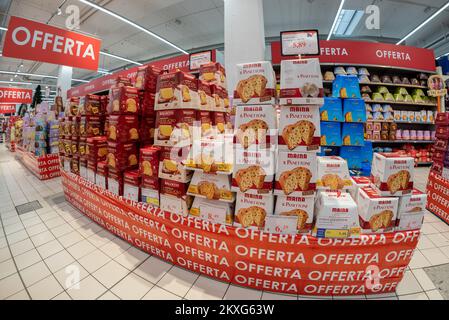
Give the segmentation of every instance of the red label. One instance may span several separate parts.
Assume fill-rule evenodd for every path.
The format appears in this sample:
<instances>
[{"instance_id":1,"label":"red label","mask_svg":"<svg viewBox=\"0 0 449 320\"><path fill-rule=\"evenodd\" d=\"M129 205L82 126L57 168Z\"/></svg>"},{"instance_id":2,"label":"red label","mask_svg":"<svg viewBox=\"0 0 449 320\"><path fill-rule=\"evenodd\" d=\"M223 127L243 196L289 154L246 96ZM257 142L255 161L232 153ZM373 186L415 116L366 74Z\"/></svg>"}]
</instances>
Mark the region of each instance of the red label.
<instances>
[{"instance_id":1,"label":"red label","mask_svg":"<svg viewBox=\"0 0 449 320\"><path fill-rule=\"evenodd\" d=\"M427 188L427 209L431 212L436 215L448 224L449 224L449 181L443 178L438 174L431 172L429 176Z\"/></svg>"},{"instance_id":2,"label":"red label","mask_svg":"<svg viewBox=\"0 0 449 320\"><path fill-rule=\"evenodd\" d=\"M78 33L29 20L12 16L10 21L3 50L3 56L8 57L63 65L96 71L98 68L101 44L101 40Z\"/></svg>"},{"instance_id":3,"label":"red label","mask_svg":"<svg viewBox=\"0 0 449 320\"><path fill-rule=\"evenodd\" d=\"M0 88L0 103L5 103L9 104L13 103L16 104L23 103L28 104L32 103L32 94L33 94L31 89L11 88Z\"/></svg>"},{"instance_id":4,"label":"red label","mask_svg":"<svg viewBox=\"0 0 449 320\"><path fill-rule=\"evenodd\" d=\"M0 104L0 114L15 114L16 110L16 105L14 104ZM0 89L0 93L1 95L1 90L3 89Z\"/></svg>"}]
</instances>

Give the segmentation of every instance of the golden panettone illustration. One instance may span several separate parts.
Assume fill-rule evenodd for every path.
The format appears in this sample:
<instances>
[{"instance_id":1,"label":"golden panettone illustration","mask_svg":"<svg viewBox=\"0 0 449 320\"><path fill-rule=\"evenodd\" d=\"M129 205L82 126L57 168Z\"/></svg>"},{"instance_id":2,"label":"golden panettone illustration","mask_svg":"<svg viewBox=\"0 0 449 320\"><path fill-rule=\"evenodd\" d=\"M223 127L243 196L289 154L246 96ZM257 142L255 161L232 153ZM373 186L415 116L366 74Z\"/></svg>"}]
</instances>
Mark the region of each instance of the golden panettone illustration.
<instances>
[{"instance_id":1,"label":"golden panettone illustration","mask_svg":"<svg viewBox=\"0 0 449 320\"><path fill-rule=\"evenodd\" d=\"M239 170L236 174L236 181L239 188L241 192L245 192L253 188L258 189L262 189L263 185L266 175L265 171L259 166L251 166L247 168Z\"/></svg>"},{"instance_id":2,"label":"golden panettone illustration","mask_svg":"<svg viewBox=\"0 0 449 320\"><path fill-rule=\"evenodd\" d=\"M159 97L158 102L161 103L167 103L173 100L174 98L174 92L173 88L161 88L159 92Z\"/></svg>"},{"instance_id":3,"label":"golden panettone illustration","mask_svg":"<svg viewBox=\"0 0 449 320\"><path fill-rule=\"evenodd\" d=\"M340 190L344 188L344 181L338 175L334 174L327 174L322 177L322 182L323 186L328 188L331 190Z\"/></svg>"},{"instance_id":4,"label":"golden panettone illustration","mask_svg":"<svg viewBox=\"0 0 449 320\"><path fill-rule=\"evenodd\" d=\"M345 114L345 121L348 122L353 122L352 112L349 112Z\"/></svg>"},{"instance_id":5,"label":"golden panettone illustration","mask_svg":"<svg viewBox=\"0 0 449 320\"><path fill-rule=\"evenodd\" d=\"M205 92L203 91L198 91L199 96L200 100L200 104L202 105L206 105L207 103L207 96Z\"/></svg>"},{"instance_id":6,"label":"golden panettone illustration","mask_svg":"<svg viewBox=\"0 0 449 320\"><path fill-rule=\"evenodd\" d=\"M319 96L320 90L317 85L310 83L305 83L301 90L301 95L304 97L309 98L307 97L315 98Z\"/></svg>"},{"instance_id":7,"label":"golden panettone illustration","mask_svg":"<svg viewBox=\"0 0 449 320\"><path fill-rule=\"evenodd\" d=\"M175 174L179 173L179 171L176 162L171 160L166 159L166 160L163 161L163 172L166 173L171 174Z\"/></svg>"},{"instance_id":8,"label":"golden panettone illustration","mask_svg":"<svg viewBox=\"0 0 449 320\"><path fill-rule=\"evenodd\" d=\"M132 140L138 140L139 138L139 134L137 129L136 128L131 128L133 129L130 129L129 133L131 141Z\"/></svg>"},{"instance_id":9,"label":"golden panettone illustration","mask_svg":"<svg viewBox=\"0 0 449 320\"><path fill-rule=\"evenodd\" d=\"M158 135L158 139L161 140L169 140L173 132L173 127L170 125L161 125L159 126Z\"/></svg>"},{"instance_id":10,"label":"golden panettone illustration","mask_svg":"<svg viewBox=\"0 0 449 320\"><path fill-rule=\"evenodd\" d=\"M99 148L97 153L98 157L102 158L103 157L107 155L108 153L108 152L107 148Z\"/></svg>"},{"instance_id":11,"label":"golden panettone illustration","mask_svg":"<svg viewBox=\"0 0 449 320\"><path fill-rule=\"evenodd\" d=\"M128 158L128 163L130 166L134 166L138 164L138 160L136 155L130 155Z\"/></svg>"},{"instance_id":12,"label":"golden panettone illustration","mask_svg":"<svg viewBox=\"0 0 449 320\"><path fill-rule=\"evenodd\" d=\"M218 188L214 183L206 181L201 181L198 185L198 190L199 194L206 197L207 199L212 200L216 200L220 199L220 193Z\"/></svg>"},{"instance_id":13,"label":"golden panettone illustration","mask_svg":"<svg viewBox=\"0 0 449 320\"><path fill-rule=\"evenodd\" d=\"M153 170L150 162L148 161L143 161L142 164L143 171L144 175L149 176L153 176Z\"/></svg>"},{"instance_id":14,"label":"golden panettone illustration","mask_svg":"<svg viewBox=\"0 0 449 320\"><path fill-rule=\"evenodd\" d=\"M254 207L244 208L240 209L237 214L237 221L245 228L252 226L259 227L259 228L264 226L265 220L267 214L265 210L266 209L260 208L262 207L252 206Z\"/></svg>"},{"instance_id":15,"label":"golden panettone illustration","mask_svg":"<svg viewBox=\"0 0 449 320\"><path fill-rule=\"evenodd\" d=\"M225 124L223 123L217 123L216 127L219 133L224 133L225 131Z\"/></svg>"},{"instance_id":16,"label":"golden panettone illustration","mask_svg":"<svg viewBox=\"0 0 449 320\"><path fill-rule=\"evenodd\" d=\"M254 75L247 79L239 81L237 88L237 92L243 103L247 103L249 101L254 97L263 97L265 94L267 82L268 82L266 77L262 75Z\"/></svg>"},{"instance_id":17,"label":"golden panettone illustration","mask_svg":"<svg viewBox=\"0 0 449 320\"><path fill-rule=\"evenodd\" d=\"M114 100L112 104L113 106L113 112L119 112L120 110L120 102L118 100Z\"/></svg>"},{"instance_id":18,"label":"golden panettone illustration","mask_svg":"<svg viewBox=\"0 0 449 320\"><path fill-rule=\"evenodd\" d=\"M137 103L135 99L132 99L130 98L126 100L127 112L137 113Z\"/></svg>"},{"instance_id":19,"label":"golden panettone illustration","mask_svg":"<svg viewBox=\"0 0 449 320\"><path fill-rule=\"evenodd\" d=\"M322 137L321 135L321 146L327 146L327 138L324 134Z\"/></svg>"},{"instance_id":20,"label":"golden panettone illustration","mask_svg":"<svg viewBox=\"0 0 449 320\"><path fill-rule=\"evenodd\" d=\"M309 121L303 120L291 125L287 126L283 131L282 136L289 149L289 150L293 150L297 147L303 143L308 146L312 144L314 135L316 130L315 125Z\"/></svg>"},{"instance_id":21,"label":"golden panettone illustration","mask_svg":"<svg viewBox=\"0 0 449 320\"><path fill-rule=\"evenodd\" d=\"M299 167L291 171L285 172L279 177L279 182L283 191L284 191L285 195L289 195L294 192L298 190L304 191L308 190L309 186L312 176L312 174L309 169L303 167Z\"/></svg>"},{"instance_id":22,"label":"golden panettone illustration","mask_svg":"<svg viewBox=\"0 0 449 320\"><path fill-rule=\"evenodd\" d=\"M390 176L387 181L388 190L393 194L401 190L406 190L408 187L410 180L411 177L409 172L405 170L402 170L398 172L397 173Z\"/></svg>"},{"instance_id":23,"label":"golden panettone illustration","mask_svg":"<svg viewBox=\"0 0 449 320\"><path fill-rule=\"evenodd\" d=\"M352 145L351 144L351 137L349 136L345 136L343 139L343 145L348 146Z\"/></svg>"},{"instance_id":24,"label":"golden panettone illustration","mask_svg":"<svg viewBox=\"0 0 449 320\"><path fill-rule=\"evenodd\" d=\"M298 230L302 230L305 228L309 215L304 211L299 209L295 209L297 210L294 210L287 212L280 213L281 216L295 216L298 218L297 227Z\"/></svg>"},{"instance_id":25,"label":"golden panettone illustration","mask_svg":"<svg viewBox=\"0 0 449 320\"><path fill-rule=\"evenodd\" d=\"M259 119L255 119L245 124L242 124L239 128L237 135L238 142L246 149L252 145L258 142L262 142L264 140L268 130L268 124L264 121Z\"/></svg>"},{"instance_id":26,"label":"golden panettone illustration","mask_svg":"<svg viewBox=\"0 0 449 320\"><path fill-rule=\"evenodd\" d=\"M188 86L183 85L182 87L181 85L181 91L183 102L190 102L191 100L190 90Z\"/></svg>"},{"instance_id":27,"label":"golden panettone illustration","mask_svg":"<svg viewBox=\"0 0 449 320\"><path fill-rule=\"evenodd\" d=\"M328 111L326 110L324 111L322 111L321 114L321 120L323 121L327 121L329 120Z\"/></svg>"},{"instance_id":28,"label":"golden panettone illustration","mask_svg":"<svg viewBox=\"0 0 449 320\"><path fill-rule=\"evenodd\" d=\"M389 210L385 210L371 217L371 218L369 222L371 230L374 232L379 231L377 230L382 229L390 227L391 223L394 216L393 212Z\"/></svg>"},{"instance_id":29,"label":"golden panettone illustration","mask_svg":"<svg viewBox=\"0 0 449 320\"><path fill-rule=\"evenodd\" d=\"M115 155L111 153L110 152L107 156L107 162L108 166L112 168L116 168L116 162Z\"/></svg>"},{"instance_id":30,"label":"golden panettone illustration","mask_svg":"<svg viewBox=\"0 0 449 320\"><path fill-rule=\"evenodd\" d=\"M115 140L113 141L117 140L117 131L115 126L109 126L109 139L111 140Z\"/></svg>"},{"instance_id":31,"label":"golden panettone illustration","mask_svg":"<svg viewBox=\"0 0 449 320\"><path fill-rule=\"evenodd\" d=\"M140 75L136 77L135 87L140 89L141 87L142 89L143 84L143 80L144 80L142 76Z\"/></svg>"}]
</instances>

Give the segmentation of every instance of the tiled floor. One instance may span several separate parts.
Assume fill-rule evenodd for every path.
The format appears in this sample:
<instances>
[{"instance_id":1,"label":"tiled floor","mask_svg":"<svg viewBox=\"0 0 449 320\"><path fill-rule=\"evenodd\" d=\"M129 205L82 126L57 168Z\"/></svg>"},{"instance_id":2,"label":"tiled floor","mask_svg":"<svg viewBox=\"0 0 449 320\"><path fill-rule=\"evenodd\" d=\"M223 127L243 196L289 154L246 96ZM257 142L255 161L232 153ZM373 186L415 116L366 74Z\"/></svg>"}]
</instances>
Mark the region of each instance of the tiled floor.
<instances>
[{"instance_id":1,"label":"tiled floor","mask_svg":"<svg viewBox=\"0 0 449 320\"><path fill-rule=\"evenodd\" d=\"M62 193L60 178L43 183L30 174L0 143L0 299L147 299L233 299L237 300L256 299L308 299L294 295L282 295L252 290L216 281L174 266L140 251L96 225L67 203L56 204L43 199ZM443 299L437 287L426 274L424 268L449 263L449 226L430 214L426 215L422 238L403 281L399 286L396 294L377 296L355 297L359 299L437 299ZM44 208L19 216L14 207L37 199ZM419 189L424 190L429 169L419 168L417 172L417 185Z\"/></svg>"}]
</instances>

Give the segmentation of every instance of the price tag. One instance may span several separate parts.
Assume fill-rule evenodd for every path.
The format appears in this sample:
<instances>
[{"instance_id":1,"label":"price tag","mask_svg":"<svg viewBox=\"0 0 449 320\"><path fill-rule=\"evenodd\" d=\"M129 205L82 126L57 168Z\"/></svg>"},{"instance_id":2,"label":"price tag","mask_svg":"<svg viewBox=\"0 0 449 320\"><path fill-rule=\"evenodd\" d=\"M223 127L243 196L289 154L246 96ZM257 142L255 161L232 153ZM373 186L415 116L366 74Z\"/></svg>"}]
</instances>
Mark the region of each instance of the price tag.
<instances>
[{"instance_id":1,"label":"price tag","mask_svg":"<svg viewBox=\"0 0 449 320\"><path fill-rule=\"evenodd\" d=\"M91 169L87 169L87 180L93 183L95 183L95 172Z\"/></svg>"},{"instance_id":2,"label":"price tag","mask_svg":"<svg viewBox=\"0 0 449 320\"><path fill-rule=\"evenodd\" d=\"M207 221L218 224L226 224L226 218L227 212L226 208L215 206L208 204L202 204L200 207L200 218Z\"/></svg>"},{"instance_id":3,"label":"price tag","mask_svg":"<svg viewBox=\"0 0 449 320\"><path fill-rule=\"evenodd\" d=\"M124 187L124 197L127 199L137 202L139 202L139 188L136 186L125 184Z\"/></svg>"},{"instance_id":4,"label":"price tag","mask_svg":"<svg viewBox=\"0 0 449 320\"><path fill-rule=\"evenodd\" d=\"M104 188L102 189L106 189L106 178L104 176L100 175L97 174L96 177L95 182L96 180L96 185L99 185L97 186Z\"/></svg>"},{"instance_id":5,"label":"price tag","mask_svg":"<svg viewBox=\"0 0 449 320\"><path fill-rule=\"evenodd\" d=\"M265 232L269 233L278 234L297 234L297 226L298 218L293 216L284 216L268 215L265 220Z\"/></svg>"},{"instance_id":6,"label":"price tag","mask_svg":"<svg viewBox=\"0 0 449 320\"><path fill-rule=\"evenodd\" d=\"M71 171L70 166L70 162L66 160L64 162L64 171L69 172Z\"/></svg>"},{"instance_id":7,"label":"price tag","mask_svg":"<svg viewBox=\"0 0 449 320\"><path fill-rule=\"evenodd\" d=\"M112 179L108 179L108 190L114 194L117 195L119 195L119 185L118 181Z\"/></svg>"},{"instance_id":8,"label":"price tag","mask_svg":"<svg viewBox=\"0 0 449 320\"><path fill-rule=\"evenodd\" d=\"M190 57L190 70L193 71L197 70L203 65L212 62L212 51L207 51L203 52L200 52L191 54Z\"/></svg>"},{"instance_id":9,"label":"price tag","mask_svg":"<svg viewBox=\"0 0 449 320\"><path fill-rule=\"evenodd\" d=\"M81 166L80 169L80 175L81 177L86 179L87 177L87 167Z\"/></svg>"},{"instance_id":10,"label":"price tag","mask_svg":"<svg viewBox=\"0 0 449 320\"><path fill-rule=\"evenodd\" d=\"M318 30L299 30L297 31L289 31L281 32L281 39L282 55L286 56L303 55L320 55L319 39L319 35Z\"/></svg>"}]
</instances>

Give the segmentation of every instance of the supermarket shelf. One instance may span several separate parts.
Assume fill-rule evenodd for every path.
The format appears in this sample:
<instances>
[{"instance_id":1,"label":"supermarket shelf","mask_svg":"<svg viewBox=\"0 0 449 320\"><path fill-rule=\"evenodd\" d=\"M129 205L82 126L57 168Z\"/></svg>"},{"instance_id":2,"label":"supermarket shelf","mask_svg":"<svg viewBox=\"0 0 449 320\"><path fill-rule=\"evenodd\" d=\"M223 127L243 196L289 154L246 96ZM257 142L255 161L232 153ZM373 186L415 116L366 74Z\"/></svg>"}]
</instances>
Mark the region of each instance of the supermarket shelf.
<instances>
[{"instance_id":1,"label":"supermarket shelf","mask_svg":"<svg viewBox=\"0 0 449 320\"><path fill-rule=\"evenodd\" d=\"M429 166L433 165L433 162L419 162L415 164L418 166Z\"/></svg>"},{"instance_id":2,"label":"supermarket shelf","mask_svg":"<svg viewBox=\"0 0 449 320\"><path fill-rule=\"evenodd\" d=\"M387 101L379 101L369 100L365 100L365 103L378 104L382 104L399 105L410 106L429 107L437 107L437 104L416 103L405 102Z\"/></svg>"},{"instance_id":3,"label":"supermarket shelf","mask_svg":"<svg viewBox=\"0 0 449 320\"><path fill-rule=\"evenodd\" d=\"M426 86L414 85L401 84L383 83L368 82L362 83L361 81L360 86L368 85L369 86L377 86L396 87L400 87L416 89L428 89ZM331 84L334 82L332 81L323 81L324 84Z\"/></svg>"},{"instance_id":4,"label":"supermarket shelf","mask_svg":"<svg viewBox=\"0 0 449 320\"><path fill-rule=\"evenodd\" d=\"M367 140L373 143L380 144L433 144L434 142L435 141L416 140L375 140Z\"/></svg>"},{"instance_id":5,"label":"supermarket shelf","mask_svg":"<svg viewBox=\"0 0 449 320\"><path fill-rule=\"evenodd\" d=\"M393 121L393 123L404 124L409 124L426 125L435 125L435 123L429 122L417 122L401 121ZM375 122L374 120L373 122Z\"/></svg>"}]
</instances>

